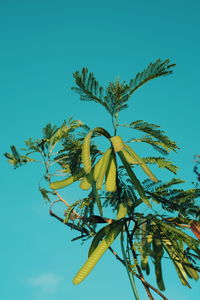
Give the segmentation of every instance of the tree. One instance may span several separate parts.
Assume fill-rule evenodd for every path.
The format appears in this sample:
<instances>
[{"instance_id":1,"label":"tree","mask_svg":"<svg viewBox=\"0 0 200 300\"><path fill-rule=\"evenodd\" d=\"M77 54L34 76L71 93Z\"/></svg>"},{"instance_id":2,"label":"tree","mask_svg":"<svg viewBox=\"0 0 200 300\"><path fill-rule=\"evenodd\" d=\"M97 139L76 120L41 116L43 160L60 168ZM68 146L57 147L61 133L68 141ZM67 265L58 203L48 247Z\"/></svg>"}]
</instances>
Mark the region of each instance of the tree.
<instances>
[{"instance_id":1,"label":"tree","mask_svg":"<svg viewBox=\"0 0 200 300\"><path fill-rule=\"evenodd\" d=\"M85 68L73 74L76 85L72 89L80 95L80 99L84 101L93 101L103 106L112 119L113 129L113 135L103 128L99 127L91 129L80 121L70 119L59 127L48 124L43 130L43 137L36 140L29 139L25 141L26 149L22 149L26 155L21 155L15 146L11 146L11 153L4 153L8 160L15 168L31 162L39 162L44 165L45 171L43 178L48 185L38 186L42 195L50 204L50 215L80 234L72 240L83 240L92 239L86 262L75 276L73 280L74 284L78 284L85 279L100 259L106 250L110 250L113 254L124 266L128 275L135 299L140 299L135 282L135 276L142 282L149 299L153 299L151 291L155 291L161 298L167 299L163 292L165 288L162 272L162 263L166 256L171 260L182 284L190 288L188 277L198 281L200 268L197 263L200 256L198 239L191 237L191 232L200 238L199 207L197 200L200 194L200 189L196 187L186 190L182 187L185 181L174 176L166 181L158 180L149 166L154 165L176 175L178 167L165 157L171 152L179 149L175 142L171 140L159 126L140 120L135 120L129 124L120 124L118 120L119 113L128 107L128 102L133 93L145 83L156 78L171 74L174 66L168 59L162 62L160 59L151 64L128 83L117 80L108 84L106 88L100 86L94 75ZM80 188L88 191L88 196L72 204L67 202L57 190L64 188L80 180ZM136 143L142 143L158 152L160 156L150 156L140 157L131 147ZM158 288L151 286L143 275L145 271L147 276L150 272L149 258L153 261ZM118 136L121 127L144 134L125 141L126 137ZM94 143L101 135L111 144L105 152ZM59 202L65 203L66 208L62 218L53 212L53 206ZM115 252L111 246L116 237L120 237L121 254ZM106 214L107 208L111 208L116 215L116 218L109 218ZM55 180L55 176L66 176L63 180ZM35 158L36 153L41 157L42 162ZM143 171L143 179L138 178ZM145 213L145 208L149 208L149 213ZM159 206L159 213L154 209Z\"/></svg>"}]
</instances>

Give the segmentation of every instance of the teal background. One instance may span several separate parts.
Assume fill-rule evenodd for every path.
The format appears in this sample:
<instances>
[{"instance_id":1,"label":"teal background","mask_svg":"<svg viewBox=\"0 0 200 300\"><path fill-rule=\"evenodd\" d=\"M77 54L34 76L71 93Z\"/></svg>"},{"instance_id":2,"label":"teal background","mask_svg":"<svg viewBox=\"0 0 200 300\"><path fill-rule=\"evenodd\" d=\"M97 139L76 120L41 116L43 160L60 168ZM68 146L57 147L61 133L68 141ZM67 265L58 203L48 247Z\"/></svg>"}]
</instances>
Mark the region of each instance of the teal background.
<instances>
[{"instance_id":1,"label":"teal background","mask_svg":"<svg viewBox=\"0 0 200 300\"><path fill-rule=\"evenodd\" d=\"M108 0L94 1L49 1L39 0L19 1L0 0L0 35L1 45L0 49L1 153L0 167L1 171L1 235L0 258L1 263L0 298L6 300L86 300L133 299L127 276L120 264L108 252L86 280L78 286L73 286L72 278L86 258L88 244L81 246L79 242L71 243L72 233L48 215L48 207L42 199L37 187L42 171L40 166L28 165L14 171L7 163L2 154L8 151L10 145L23 146L23 141L30 137L36 138L41 136L41 129L49 122L60 124L71 116L86 123L91 127L102 126L111 129L110 117L95 103L81 102L77 94L69 89L73 84L72 72L87 67L93 72L102 85L119 77L128 80L158 58L164 59L168 58L177 65L173 75L150 82L137 91L130 101L129 109L123 112L120 119L121 123L141 119L160 125L181 148L178 155L171 155L175 162L181 167L178 176L190 182L196 180L193 170L195 154L200 154L199 129L199 96L200 42L199 37L200 21L199 16L200 4L198 0L184 1L175 0L161 1ZM177 279L175 272L166 262L164 269L167 290L165 294L171 300L199 299L199 283L191 281L192 290L182 286ZM63 194L70 203L77 199L80 193L74 189L70 189ZM148 299L141 287L141 300ZM148 281L155 285L154 276L149 276Z\"/></svg>"}]
</instances>

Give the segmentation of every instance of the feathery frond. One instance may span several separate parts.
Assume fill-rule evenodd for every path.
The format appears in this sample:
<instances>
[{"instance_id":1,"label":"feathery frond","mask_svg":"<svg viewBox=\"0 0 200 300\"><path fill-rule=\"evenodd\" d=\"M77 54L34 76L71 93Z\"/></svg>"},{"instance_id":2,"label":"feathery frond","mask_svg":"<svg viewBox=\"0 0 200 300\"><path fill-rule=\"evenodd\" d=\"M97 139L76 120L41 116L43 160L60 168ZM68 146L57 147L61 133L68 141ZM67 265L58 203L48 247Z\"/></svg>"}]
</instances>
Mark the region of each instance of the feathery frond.
<instances>
[{"instance_id":1,"label":"feathery frond","mask_svg":"<svg viewBox=\"0 0 200 300\"><path fill-rule=\"evenodd\" d=\"M160 126L153 124L148 123L142 120L138 120L131 123L130 123L129 127L133 129L141 131L146 133L146 134L143 138L143 140L139 140L139 141L146 142L152 145L154 144L155 146L162 147L165 151L169 152L171 150L175 151L179 148L174 141L172 141L166 136L164 131L159 129L161 127ZM135 139L131 140L134 141L134 140ZM138 141L137 138L136 141ZM154 138L155 140L152 139Z\"/></svg>"}]
</instances>

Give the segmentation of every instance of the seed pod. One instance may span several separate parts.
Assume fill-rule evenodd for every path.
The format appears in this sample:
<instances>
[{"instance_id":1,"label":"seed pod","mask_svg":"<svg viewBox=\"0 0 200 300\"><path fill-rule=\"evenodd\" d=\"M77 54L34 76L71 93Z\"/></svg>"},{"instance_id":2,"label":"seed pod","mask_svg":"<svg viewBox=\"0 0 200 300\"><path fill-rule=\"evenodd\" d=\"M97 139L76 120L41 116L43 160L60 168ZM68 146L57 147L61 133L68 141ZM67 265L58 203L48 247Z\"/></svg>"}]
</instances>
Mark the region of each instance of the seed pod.
<instances>
[{"instance_id":1,"label":"seed pod","mask_svg":"<svg viewBox=\"0 0 200 300\"><path fill-rule=\"evenodd\" d=\"M155 271L157 283L160 290L164 291L165 289L165 287L162 274L161 258L162 258L164 252L163 250L163 246L161 240L157 238L153 238L153 254L155 267Z\"/></svg>"},{"instance_id":2,"label":"seed pod","mask_svg":"<svg viewBox=\"0 0 200 300\"><path fill-rule=\"evenodd\" d=\"M84 139L82 147L82 161L86 174L90 173L91 169L91 165L90 150L90 142L93 132L93 130L91 130L86 136Z\"/></svg>"},{"instance_id":3,"label":"seed pod","mask_svg":"<svg viewBox=\"0 0 200 300\"><path fill-rule=\"evenodd\" d=\"M139 165L138 159L137 161L133 156L130 155L128 151L124 148L124 149L121 150L123 153L126 160L129 164L135 165Z\"/></svg>"},{"instance_id":4,"label":"seed pod","mask_svg":"<svg viewBox=\"0 0 200 300\"><path fill-rule=\"evenodd\" d=\"M151 207L151 205L148 199L142 186L134 173L131 168L128 162L127 162L125 157L122 151L119 151L118 154L129 176L137 191L140 196L142 201L150 207Z\"/></svg>"},{"instance_id":5,"label":"seed pod","mask_svg":"<svg viewBox=\"0 0 200 300\"><path fill-rule=\"evenodd\" d=\"M126 203L120 203L119 206L117 214L116 220L120 220L120 219L125 217L127 214L127 207Z\"/></svg>"},{"instance_id":6,"label":"seed pod","mask_svg":"<svg viewBox=\"0 0 200 300\"><path fill-rule=\"evenodd\" d=\"M107 138L110 138L110 134L104 129L100 127L96 127L96 128L92 130L88 133L84 139L82 147L82 161L86 174L89 174L91 170L91 166L90 149L90 143L92 135L96 132L103 135Z\"/></svg>"},{"instance_id":7,"label":"seed pod","mask_svg":"<svg viewBox=\"0 0 200 300\"><path fill-rule=\"evenodd\" d=\"M115 152L119 152L120 151L124 148L124 144L123 141L120 136L114 136L110 138L110 140L113 146Z\"/></svg>"},{"instance_id":8,"label":"seed pod","mask_svg":"<svg viewBox=\"0 0 200 300\"><path fill-rule=\"evenodd\" d=\"M74 174L76 175L71 176L66 179L60 181L56 181L49 184L49 187L56 190L59 189L63 188L70 185L71 184L78 180L82 177L83 177L85 173L86 172L82 169L79 174Z\"/></svg>"},{"instance_id":9,"label":"seed pod","mask_svg":"<svg viewBox=\"0 0 200 300\"><path fill-rule=\"evenodd\" d=\"M88 252L88 257L92 256L91 255L97 247L102 239L107 235L108 235L108 234L112 228L116 226L115 222L105 226L97 232L97 233L93 239Z\"/></svg>"},{"instance_id":10,"label":"seed pod","mask_svg":"<svg viewBox=\"0 0 200 300\"><path fill-rule=\"evenodd\" d=\"M96 186L97 189L102 189L103 180L105 176L107 169L109 161L110 156L112 149L110 148L108 148L106 152L104 154L102 160L101 165L98 176Z\"/></svg>"},{"instance_id":11,"label":"seed pod","mask_svg":"<svg viewBox=\"0 0 200 300\"><path fill-rule=\"evenodd\" d=\"M89 274L100 259L113 242L118 235L122 229L123 224L121 223L117 223L116 225L108 234L99 244L90 256L86 262L79 271L74 278L73 281L74 284L78 284L84 280Z\"/></svg>"},{"instance_id":12,"label":"seed pod","mask_svg":"<svg viewBox=\"0 0 200 300\"><path fill-rule=\"evenodd\" d=\"M106 174L106 190L110 192L115 192L117 190L116 179L116 170L117 172L116 165L116 161L115 154L112 152L110 156L110 157Z\"/></svg>"},{"instance_id":13,"label":"seed pod","mask_svg":"<svg viewBox=\"0 0 200 300\"><path fill-rule=\"evenodd\" d=\"M156 183L158 182L158 180L155 176L151 171L142 158L139 157L131 147L126 144L124 144L125 148L133 158L134 159L136 160L143 170L152 181Z\"/></svg>"},{"instance_id":14,"label":"seed pod","mask_svg":"<svg viewBox=\"0 0 200 300\"><path fill-rule=\"evenodd\" d=\"M198 280L199 278L198 272L191 267L189 265L190 264L188 260L184 260L184 261L186 264L183 264L183 267L185 271L189 278L190 277L192 279ZM186 265L187 263L188 265Z\"/></svg>"},{"instance_id":15,"label":"seed pod","mask_svg":"<svg viewBox=\"0 0 200 300\"><path fill-rule=\"evenodd\" d=\"M91 182L90 177L91 177L89 173L87 176L86 174L85 178L84 176L80 183L79 187L83 190L89 190L91 187Z\"/></svg>"}]
</instances>

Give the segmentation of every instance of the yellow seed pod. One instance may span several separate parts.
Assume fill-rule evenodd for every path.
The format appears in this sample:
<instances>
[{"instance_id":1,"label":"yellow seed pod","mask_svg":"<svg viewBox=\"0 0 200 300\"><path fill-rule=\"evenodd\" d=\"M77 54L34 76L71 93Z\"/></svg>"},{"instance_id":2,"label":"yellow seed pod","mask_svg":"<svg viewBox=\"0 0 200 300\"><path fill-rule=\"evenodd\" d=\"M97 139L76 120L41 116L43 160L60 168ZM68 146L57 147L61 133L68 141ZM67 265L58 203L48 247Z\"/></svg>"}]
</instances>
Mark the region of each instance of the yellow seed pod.
<instances>
[{"instance_id":1,"label":"yellow seed pod","mask_svg":"<svg viewBox=\"0 0 200 300\"><path fill-rule=\"evenodd\" d=\"M127 205L124 203L120 203L119 206L117 214L116 220L118 220L125 217L127 214Z\"/></svg>"},{"instance_id":2,"label":"yellow seed pod","mask_svg":"<svg viewBox=\"0 0 200 300\"><path fill-rule=\"evenodd\" d=\"M79 187L84 190L89 190L91 187L91 182L89 177L91 176L90 175L83 177L83 178L80 183Z\"/></svg>"},{"instance_id":3,"label":"yellow seed pod","mask_svg":"<svg viewBox=\"0 0 200 300\"><path fill-rule=\"evenodd\" d=\"M63 188L70 185L71 184L78 180L82 177L83 177L85 173L83 169L82 169L79 174L74 174L76 175L71 176L66 179L60 181L56 181L49 184L49 187L56 190L59 189Z\"/></svg>"},{"instance_id":4,"label":"yellow seed pod","mask_svg":"<svg viewBox=\"0 0 200 300\"><path fill-rule=\"evenodd\" d=\"M110 138L110 134L103 128L99 127L96 127L96 128L92 130L85 136L82 147L82 161L84 168L86 174L89 174L91 170L92 166L91 167L90 149L90 143L93 133L98 133L104 136L109 139Z\"/></svg>"},{"instance_id":5,"label":"yellow seed pod","mask_svg":"<svg viewBox=\"0 0 200 300\"><path fill-rule=\"evenodd\" d=\"M126 144L124 144L124 146L127 152L132 156L134 160L138 161L139 164L143 170L147 175L153 182L158 182L158 180L148 167L143 159L139 157L136 153L131 147Z\"/></svg>"},{"instance_id":6,"label":"yellow seed pod","mask_svg":"<svg viewBox=\"0 0 200 300\"><path fill-rule=\"evenodd\" d=\"M93 132L93 130L91 130L86 136L84 139L82 147L82 161L86 174L90 173L91 169L91 165L90 150L90 142Z\"/></svg>"},{"instance_id":7,"label":"yellow seed pod","mask_svg":"<svg viewBox=\"0 0 200 300\"><path fill-rule=\"evenodd\" d=\"M153 238L154 237L150 234L146 236L147 243L150 244L152 242Z\"/></svg>"},{"instance_id":8,"label":"yellow seed pod","mask_svg":"<svg viewBox=\"0 0 200 300\"><path fill-rule=\"evenodd\" d=\"M96 187L98 189L102 189L103 180L105 176L107 169L109 161L110 156L112 149L110 148L109 147L105 153L104 153L101 164L97 180Z\"/></svg>"},{"instance_id":9,"label":"yellow seed pod","mask_svg":"<svg viewBox=\"0 0 200 300\"><path fill-rule=\"evenodd\" d=\"M110 140L113 146L115 152L119 152L120 151L124 148L124 144L123 141L120 136L114 136L110 138Z\"/></svg>"},{"instance_id":10,"label":"yellow seed pod","mask_svg":"<svg viewBox=\"0 0 200 300\"><path fill-rule=\"evenodd\" d=\"M103 159L103 155L95 165L94 167L94 171L93 175L94 173L93 177L94 175L94 180L96 181L98 177L101 166L101 164Z\"/></svg>"},{"instance_id":11,"label":"yellow seed pod","mask_svg":"<svg viewBox=\"0 0 200 300\"><path fill-rule=\"evenodd\" d=\"M138 159L137 161L133 156L130 155L128 151L124 148L123 150L122 148L122 151L126 160L129 164L135 165L139 165Z\"/></svg>"},{"instance_id":12,"label":"yellow seed pod","mask_svg":"<svg viewBox=\"0 0 200 300\"><path fill-rule=\"evenodd\" d=\"M108 168L106 174L106 190L110 192L115 192L117 190L116 177L116 172L117 170L116 165L116 161L115 154L112 152L110 156L110 162L109 160Z\"/></svg>"},{"instance_id":13,"label":"yellow seed pod","mask_svg":"<svg viewBox=\"0 0 200 300\"><path fill-rule=\"evenodd\" d=\"M76 275L73 280L74 285L75 284L78 284L82 282L89 274L100 259L113 242L118 235L122 229L123 224L122 223L118 223L108 234L99 244L96 248L92 253L85 263Z\"/></svg>"}]
</instances>

